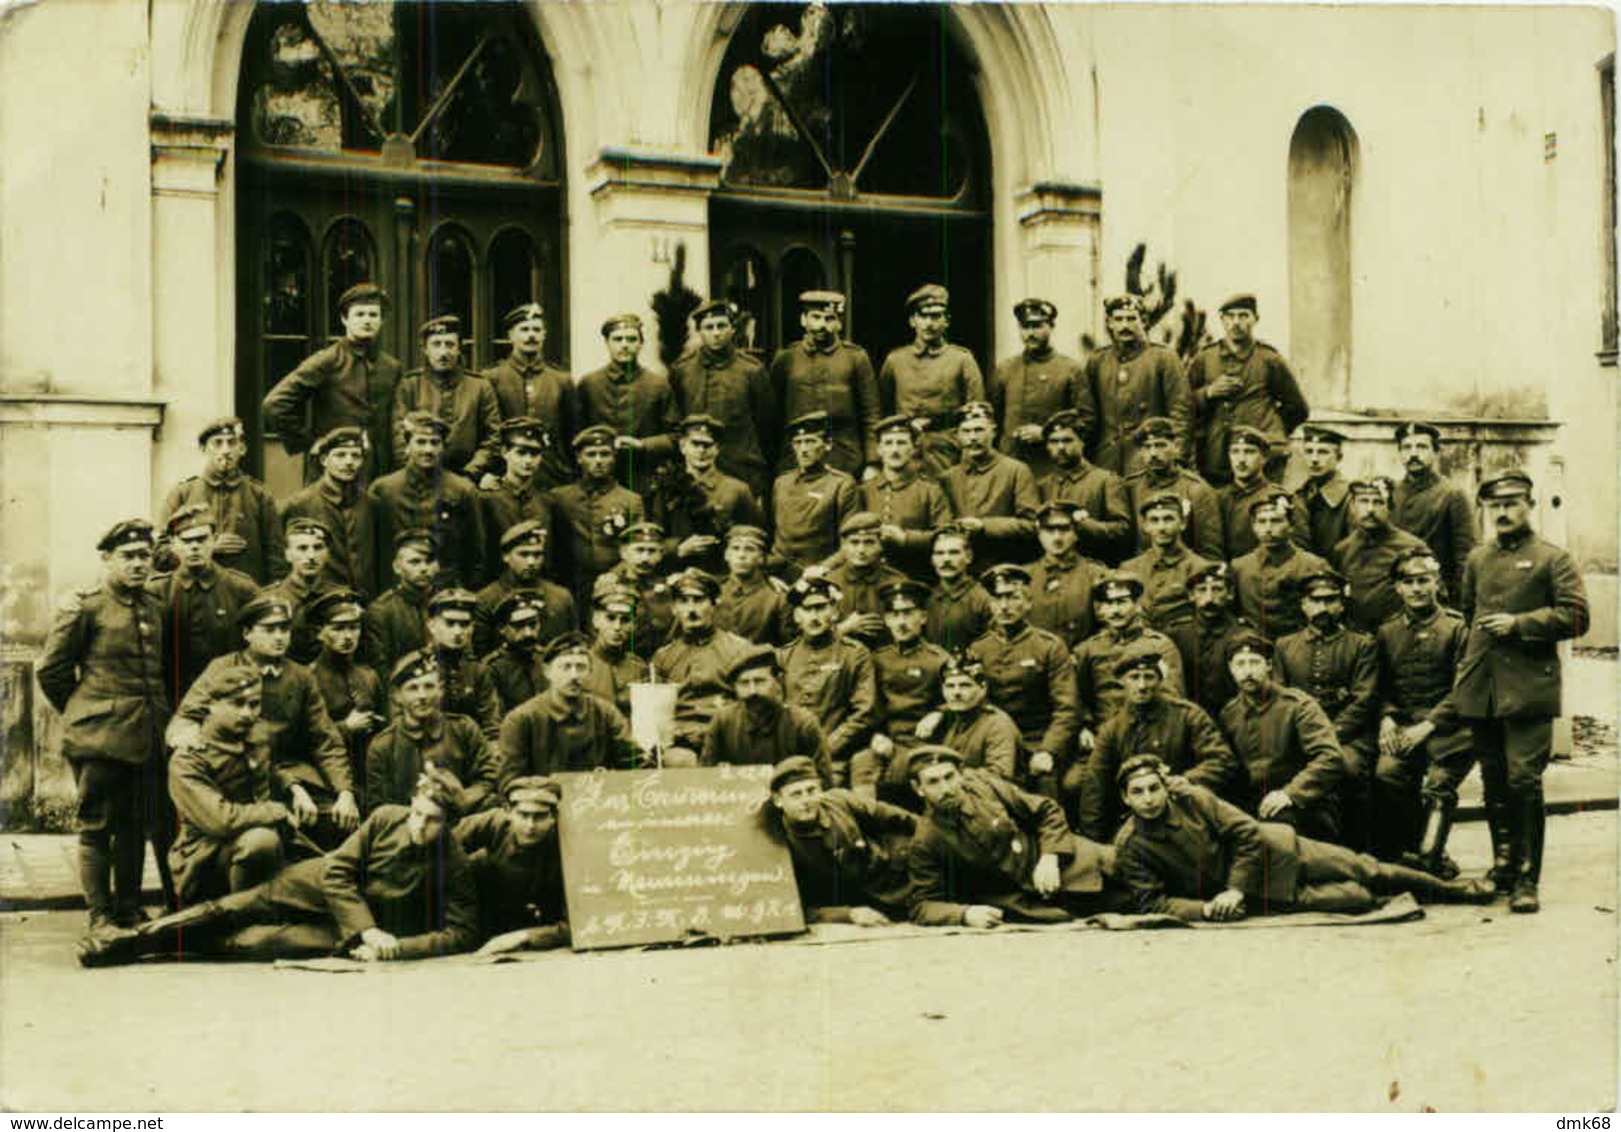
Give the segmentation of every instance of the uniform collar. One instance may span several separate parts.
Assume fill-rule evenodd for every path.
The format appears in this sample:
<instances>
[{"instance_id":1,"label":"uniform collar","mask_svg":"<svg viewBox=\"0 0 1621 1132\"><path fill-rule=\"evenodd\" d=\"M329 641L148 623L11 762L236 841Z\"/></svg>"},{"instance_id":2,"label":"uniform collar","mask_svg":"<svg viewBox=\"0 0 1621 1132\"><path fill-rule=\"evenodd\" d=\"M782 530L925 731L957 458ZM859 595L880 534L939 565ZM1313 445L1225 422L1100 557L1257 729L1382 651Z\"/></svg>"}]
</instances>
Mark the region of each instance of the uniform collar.
<instances>
[{"instance_id":1,"label":"uniform collar","mask_svg":"<svg viewBox=\"0 0 1621 1132\"><path fill-rule=\"evenodd\" d=\"M437 712L426 725L419 725L402 714L399 726L402 733L417 743L436 742L443 736L445 729L444 715Z\"/></svg>"},{"instance_id":2,"label":"uniform collar","mask_svg":"<svg viewBox=\"0 0 1621 1132\"><path fill-rule=\"evenodd\" d=\"M943 339L939 344L931 346L917 338L909 347L917 358L937 357L943 353L948 343Z\"/></svg>"},{"instance_id":3,"label":"uniform collar","mask_svg":"<svg viewBox=\"0 0 1621 1132\"><path fill-rule=\"evenodd\" d=\"M182 588L190 590L211 590L217 582L219 577L219 569L217 565L211 563L198 570L190 573L177 569L176 578Z\"/></svg>"},{"instance_id":4,"label":"uniform collar","mask_svg":"<svg viewBox=\"0 0 1621 1132\"><path fill-rule=\"evenodd\" d=\"M1402 612L1403 618L1406 625L1411 628L1421 628L1435 622L1440 616L1442 607L1439 602L1427 613L1416 617L1404 606Z\"/></svg>"},{"instance_id":5,"label":"uniform collar","mask_svg":"<svg viewBox=\"0 0 1621 1132\"><path fill-rule=\"evenodd\" d=\"M1433 485L1439 478L1433 469L1426 468L1415 471L1407 471L1405 479L1407 484L1416 490L1421 490Z\"/></svg>"},{"instance_id":6,"label":"uniform collar","mask_svg":"<svg viewBox=\"0 0 1621 1132\"><path fill-rule=\"evenodd\" d=\"M1048 573L1068 573L1074 570L1080 563L1080 555L1078 551L1073 549L1064 555L1056 557L1051 555L1044 556L1040 563Z\"/></svg>"},{"instance_id":7,"label":"uniform collar","mask_svg":"<svg viewBox=\"0 0 1621 1132\"><path fill-rule=\"evenodd\" d=\"M216 489L234 489L242 484L243 476L242 469L238 468L230 473L217 473L213 471L205 471L202 475L202 480L209 486Z\"/></svg>"},{"instance_id":8,"label":"uniform collar","mask_svg":"<svg viewBox=\"0 0 1621 1132\"><path fill-rule=\"evenodd\" d=\"M360 485L357 479L345 486L323 474L317 482L317 494L324 500L341 508L353 507L357 503L360 493Z\"/></svg>"},{"instance_id":9,"label":"uniform collar","mask_svg":"<svg viewBox=\"0 0 1621 1132\"><path fill-rule=\"evenodd\" d=\"M1507 537L1498 536L1494 538L1494 544L1499 550L1508 551L1514 551L1523 547L1532 539L1534 532L1528 527L1523 530Z\"/></svg>"},{"instance_id":10,"label":"uniform collar","mask_svg":"<svg viewBox=\"0 0 1621 1132\"><path fill-rule=\"evenodd\" d=\"M286 664L285 658L279 661L267 662L255 659L248 650L242 650L238 655L244 662L258 668L266 678L279 678L282 674Z\"/></svg>"},{"instance_id":11,"label":"uniform collar","mask_svg":"<svg viewBox=\"0 0 1621 1132\"><path fill-rule=\"evenodd\" d=\"M605 368L605 372L610 380L621 383L628 383L634 380L638 374L639 368L638 362L634 360L623 365L610 360Z\"/></svg>"},{"instance_id":12,"label":"uniform collar","mask_svg":"<svg viewBox=\"0 0 1621 1132\"><path fill-rule=\"evenodd\" d=\"M1332 507L1338 507L1344 500L1348 491L1349 481L1336 469L1327 478L1320 481L1308 481L1309 487Z\"/></svg>"},{"instance_id":13,"label":"uniform collar","mask_svg":"<svg viewBox=\"0 0 1621 1132\"><path fill-rule=\"evenodd\" d=\"M729 366L737 356L735 347L720 351L712 351L705 347L700 347L699 352L700 361L706 368L719 369Z\"/></svg>"},{"instance_id":14,"label":"uniform collar","mask_svg":"<svg viewBox=\"0 0 1621 1132\"><path fill-rule=\"evenodd\" d=\"M369 362L375 362L380 352L380 347L378 339L374 338L368 343L360 343L346 337L341 339L340 343L350 355L357 359Z\"/></svg>"},{"instance_id":15,"label":"uniform collar","mask_svg":"<svg viewBox=\"0 0 1621 1132\"><path fill-rule=\"evenodd\" d=\"M969 457L965 455L962 461L962 465L968 474L980 475L989 471L998 462L998 454L992 449L988 449L977 457Z\"/></svg>"},{"instance_id":16,"label":"uniform collar","mask_svg":"<svg viewBox=\"0 0 1621 1132\"><path fill-rule=\"evenodd\" d=\"M428 370L427 373L431 381L443 388L448 389L459 383L463 377L463 370L458 366L444 372Z\"/></svg>"},{"instance_id":17,"label":"uniform collar","mask_svg":"<svg viewBox=\"0 0 1621 1132\"><path fill-rule=\"evenodd\" d=\"M1227 338L1222 338L1219 343L1219 350L1222 356L1240 361L1246 361L1255 353L1257 342L1252 339L1247 348L1242 351L1235 349Z\"/></svg>"},{"instance_id":18,"label":"uniform collar","mask_svg":"<svg viewBox=\"0 0 1621 1132\"><path fill-rule=\"evenodd\" d=\"M1049 342L1047 346L1037 351L1025 350L1022 355L1025 362L1038 364L1048 361L1054 357L1055 351Z\"/></svg>"},{"instance_id":19,"label":"uniform collar","mask_svg":"<svg viewBox=\"0 0 1621 1132\"><path fill-rule=\"evenodd\" d=\"M814 345L809 337L801 338L800 343L806 353L813 356L819 355L824 356L833 354L840 344L840 340L835 336L826 348L820 348Z\"/></svg>"},{"instance_id":20,"label":"uniform collar","mask_svg":"<svg viewBox=\"0 0 1621 1132\"><path fill-rule=\"evenodd\" d=\"M899 474L892 482L887 471L881 471L876 483L879 490L894 491L901 491L911 486L918 478L916 471L910 467L901 469Z\"/></svg>"},{"instance_id":21,"label":"uniform collar","mask_svg":"<svg viewBox=\"0 0 1621 1132\"><path fill-rule=\"evenodd\" d=\"M556 723L583 721L586 706L584 694L572 705L554 688L549 688L541 694L541 705L548 716Z\"/></svg>"},{"instance_id":22,"label":"uniform collar","mask_svg":"<svg viewBox=\"0 0 1621 1132\"><path fill-rule=\"evenodd\" d=\"M537 357L532 363L524 360L515 352L508 354L507 361L519 375L526 378L540 374L545 368L545 362L543 357Z\"/></svg>"}]
</instances>

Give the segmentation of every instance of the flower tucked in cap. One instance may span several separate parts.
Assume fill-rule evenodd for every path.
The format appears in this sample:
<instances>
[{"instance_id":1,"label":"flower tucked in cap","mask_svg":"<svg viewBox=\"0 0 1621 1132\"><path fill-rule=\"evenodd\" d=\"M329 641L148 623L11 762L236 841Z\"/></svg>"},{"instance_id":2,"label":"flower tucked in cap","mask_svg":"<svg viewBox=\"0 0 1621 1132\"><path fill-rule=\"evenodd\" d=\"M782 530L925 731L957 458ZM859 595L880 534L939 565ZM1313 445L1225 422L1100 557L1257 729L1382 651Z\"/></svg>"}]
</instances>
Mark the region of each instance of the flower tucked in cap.
<instances>
[{"instance_id":1,"label":"flower tucked in cap","mask_svg":"<svg viewBox=\"0 0 1621 1132\"><path fill-rule=\"evenodd\" d=\"M958 420L960 424L975 420L983 420L995 426L996 418L994 407L987 401L972 401L963 405L959 411Z\"/></svg>"},{"instance_id":2,"label":"flower tucked in cap","mask_svg":"<svg viewBox=\"0 0 1621 1132\"><path fill-rule=\"evenodd\" d=\"M204 698L211 701L223 700L234 696L245 690L262 687L264 676L259 666L243 661L229 661L208 669L208 680L202 691Z\"/></svg>"},{"instance_id":3,"label":"flower tucked in cap","mask_svg":"<svg viewBox=\"0 0 1621 1132\"><path fill-rule=\"evenodd\" d=\"M1349 586L1345 577L1333 569L1316 571L1299 580L1297 592L1301 598L1326 599L1337 598L1343 600L1349 597Z\"/></svg>"},{"instance_id":4,"label":"flower tucked in cap","mask_svg":"<svg viewBox=\"0 0 1621 1132\"><path fill-rule=\"evenodd\" d=\"M632 329L641 334L643 327L642 321L638 314L626 313L609 317L601 325L601 336L606 340L615 330L624 329Z\"/></svg>"},{"instance_id":5,"label":"flower tucked in cap","mask_svg":"<svg viewBox=\"0 0 1621 1132\"><path fill-rule=\"evenodd\" d=\"M201 503L194 503L178 508L165 525L165 533L171 537L177 537L192 529L205 528L211 531L216 529L216 522L210 507Z\"/></svg>"},{"instance_id":6,"label":"flower tucked in cap","mask_svg":"<svg viewBox=\"0 0 1621 1132\"><path fill-rule=\"evenodd\" d=\"M503 554L519 546L536 546L543 547L547 544L548 532L546 527L537 520L526 520L509 527L501 534L500 549Z\"/></svg>"},{"instance_id":7,"label":"flower tucked in cap","mask_svg":"<svg viewBox=\"0 0 1621 1132\"><path fill-rule=\"evenodd\" d=\"M1289 494L1280 489L1269 492L1251 503L1249 509L1252 517L1264 511L1287 518L1291 515L1293 507L1293 501Z\"/></svg>"},{"instance_id":8,"label":"flower tucked in cap","mask_svg":"<svg viewBox=\"0 0 1621 1132\"><path fill-rule=\"evenodd\" d=\"M1216 580L1222 582L1230 588L1233 584L1231 567L1225 562L1212 562L1190 574L1186 583L1186 589L1190 593L1202 582L1208 580Z\"/></svg>"},{"instance_id":9,"label":"flower tucked in cap","mask_svg":"<svg viewBox=\"0 0 1621 1132\"><path fill-rule=\"evenodd\" d=\"M952 652L942 666L941 675L942 680L952 676L959 676L969 679L982 686L986 685L988 680L984 663L964 650L957 650Z\"/></svg>"},{"instance_id":10,"label":"flower tucked in cap","mask_svg":"<svg viewBox=\"0 0 1621 1132\"><path fill-rule=\"evenodd\" d=\"M232 416L214 420L204 426L198 434L199 447L205 445L212 436L221 434L228 435L237 440L243 440L245 436L244 424L240 418Z\"/></svg>"},{"instance_id":11,"label":"flower tucked in cap","mask_svg":"<svg viewBox=\"0 0 1621 1132\"><path fill-rule=\"evenodd\" d=\"M563 785L553 777L540 775L525 775L513 779L507 783L503 793L509 805L528 804L539 804L555 809L559 806L563 795Z\"/></svg>"},{"instance_id":12,"label":"flower tucked in cap","mask_svg":"<svg viewBox=\"0 0 1621 1132\"><path fill-rule=\"evenodd\" d=\"M911 416L904 414L894 414L878 421L873 427L874 438L880 439L891 432L904 432L915 441L918 435L914 420Z\"/></svg>"},{"instance_id":13,"label":"flower tucked in cap","mask_svg":"<svg viewBox=\"0 0 1621 1132\"><path fill-rule=\"evenodd\" d=\"M290 624L292 620L292 605L284 599L270 595L260 594L251 599L238 610L237 623L239 629L249 629L266 622L285 623Z\"/></svg>"},{"instance_id":14,"label":"flower tucked in cap","mask_svg":"<svg viewBox=\"0 0 1621 1132\"><path fill-rule=\"evenodd\" d=\"M864 532L878 532L882 525L880 517L875 513L868 511L857 511L846 517L840 524L838 533L841 538Z\"/></svg>"},{"instance_id":15,"label":"flower tucked in cap","mask_svg":"<svg viewBox=\"0 0 1621 1132\"><path fill-rule=\"evenodd\" d=\"M1433 444L1439 448L1442 439L1440 429L1435 425L1427 422L1417 421L1405 421L1395 427L1394 438L1398 444L1412 435L1425 435L1431 438Z\"/></svg>"},{"instance_id":16,"label":"flower tucked in cap","mask_svg":"<svg viewBox=\"0 0 1621 1132\"><path fill-rule=\"evenodd\" d=\"M1245 425L1233 425L1229 431L1226 444L1230 450L1235 444L1246 444L1255 448L1264 454L1270 451L1271 441L1267 434L1253 426Z\"/></svg>"},{"instance_id":17,"label":"flower tucked in cap","mask_svg":"<svg viewBox=\"0 0 1621 1132\"><path fill-rule=\"evenodd\" d=\"M408 653L399 659L394 666L390 675L390 686L398 687L409 681L428 675L438 675L439 665L431 650L419 649Z\"/></svg>"},{"instance_id":18,"label":"flower tucked in cap","mask_svg":"<svg viewBox=\"0 0 1621 1132\"><path fill-rule=\"evenodd\" d=\"M402 530L394 536L393 547L396 552L405 547L410 546L418 547L431 555L437 548L438 540L434 532L430 528L417 527Z\"/></svg>"},{"instance_id":19,"label":"flower tucked in cap","mask_svg":"<svg viewBox=\"0 0 1621 1132\"><path fill-rule=\"evenodd\" d=\"M1021 325L1031 322L1041 321L1052 322L1056 320L1057 310L1056 306L1048 300L1037 298L1027 298L1015 304L1013 310L1016 319Z\"/></svg>"},{"instance_id":20,"label":"flower tucked in cap","mask_svg":"<svg viewBox=\"0 0 1621 1132\"><path fill-rule=\"evenodd\" d=\"M425 339L431 336L441 334L460 334L461 328L461 321L459 317L453 314L444 314L427 320L419 328L419 337Z\"/></svg>"},{"instance_id":21,"label":"flower tucked in cap","mask_svg":"<svg viewBox=\"0 0 1621 1132\"><path fill-rule=\"evenodd\" d=\"M1150 496L1139 505L1139 514L1145 518L1153 511L1168 510L1185 519L1191 510L1191 501L1173 491L1163 491Z\"/></svg>"},{"instance_id":22,"label":"flower tucked in cap","mask_svg":"<svg viewBox=\"0 0 1621 1132\"><path fill-rule=\"evenodd\" d=\"M711 441L718 441L724 427L719 420L709 414L688 414L677 426L678 435L684 437L696 433L702 433L708 436Z\"/></svg>"},{"instance_id":23,"label":"flower tucked in cap","mask_svg":"<svg viewBox=\"0 0 1621 1132\"><path fill-rule=\"evenodd\" d=\"M1149 669L1163 676L1165 671L1161 665L1162 656L1154 647L1143 640L1139 640L1126 648L1116 660L1113 667L1114 674L1121 675L1138 668Z\"/></svg>"},{"instance_id":24,"label":"flower tucked in cap","mask_svg":"<svg viewBox=\"0 0 1621 1132\"><path fill-rule=\"evenodd\" d=\"M1068 501L1056 500L1044 504L1036 513L1037 526L1044 529L1072 529L1080 522L1084 509L1074 502Z\"/></svg>"},{"instance_id":25,"label":"flower tucked in cap","mask_svg":"<svg viewBox=\"0 0 1621 1132\"><path fill-rule=\"evenodd\" d=\"M435 433L442 439L448 438L450 431L450 425L433 413L420 410L407 413L403 419L402 426L407 435L425 432Z\"/></svg>"},{"instance_id":26,"label":"flower tucked in cap","mask_svg":"<svg viewBox=\"0 0 1621 1132\"><path fill-rule=\"evenodd\" d=\"M1395 579L1425 575L1440 576L1440 563L1432 551L1426 547L1414 547L1398 555L1390 565L1390 578Z\"/></svg>"},{"instance_id":27,"label":"flower tucked in cap","mask_svg":"<svg viewBox=\"0 0 1621 1132\"><path fill-rule=\"evenodd\" d=\"M578 654L589 656L591 643L589 637L582 632L571 630L559 635L545 644L541 653L543 661L548 664L564 656Z\"/></svg>"},{"instance_id":28,"label":"flower tucked in cap","mask_svg":"<svg viewBox=\"0 0 1621 1132\"><path fill-rule=\"evenodd\" d=\"M477 610L477 598L472 592L460 587L450 587L433 593L428 602L428 613L432 615L448 611L460 611L472 614Z\"/></svg>"},{"instance_id":29,"label":"flower tucked in cap","mask_svg":"<svg viewBox=\"0 0 1621 1132\"><path fill-rule=\"evenodd\" d=\"M1307 423L1302 425L1300 429L1300 435L1303 441L1319 441L1341 446L1345 443L1346 439L1344 434L1328 426L1320 424Z\"/></svg>"},{"instance_id":30,"label":"flower tucked in cap","mask_svg":"<svg viewBox=\"0 0 1621 1132\"><path fill-rule=\"evenodd\" d=\"M727 545L735 543L751 543L763 552L769 545L769 537L765 531L759 527L747 524L734 524L726 533L725 541Z\"/></svg>"},{"instance_id":31,"label":"flower tucked in cap","mask_svg":"<svg viewBox=\"0 0 1621 1132\"><path fill-rule=\"evenodd\" d=\"M659 524L647 521L627 525L620 536L622 544L629 545L644 543L662 544L666 533Z\"/></svg>"},{"instance_id":32,"label":"flower tucked in cap","mask_svg":"<svg viewBox=\"0 0 1621 1132\"><path fill-rule=\"evenodd\" d=\"M1143 309L1141 299L1135 294L1125 293L1106 298L1104 302L1104 309L1107 316L1123 309L1141 314Z\"/></svg>"},{"instance_id":33,"label":"flower tucked in cap","mask_svg":"<svg viewBox=\"0 0 1621 1132\"><path fill-rule=\"evenodd\" d=\"M952 748L941 745L925 744L914 748L907 757L907 771L909 777L916 777L925 767L948 763L961 768L963 761L962 756Z\"/></svg>"},{"instance_id":34,"label":"flower tucked in cap","mask_svg":"<svg viewBox=\"0 0 1621 1132\"><path fill-rule=\"evenodd\" d=\"M803 755L787 757L775 764L769 782L770 793L775 793L791 783L806 780L820 781L820 777L813 759Z\"/></svg>"},{"instance_id":35,"label":"flower tucked in cap","mask_svg":"<svg viewBox=\"0 0 1621 1132\"><path fill-rule=\"evenodd\" d=\"M1393 501L1395 485L1391 478L1384 476L1374 476L1350 481L1346 491L1350 495L1370 495L1380 498L1388 505Z\"/></svg>"},{"instance_id":36,"label":"flower tucked in cap","mask_svg":"<svg viewBox=\"0 0 1621 1132\"><path fill-rule=\"evenodd\" d=\"M818 410L800 415L789 421L786 426L786 437L790 440L802 435L815 435L828 436L831 428L831 418L827 412Z\"/></svg>"},{"instance_id":37,"label":"flower tucked in cap","mask_svg":"<svg viewBox=\"0 0 1621 1132\"><path fill-rule=\"evenodd\" d=\"M358 303L375 303L385 305L389 302L387 293L377 284L370 282L361 282L351 286L340 295L337 306L340 316L344 314L351 305Z\"/></svg>"},{"instance_id":38,"label":"flower tucked in cap","mask_svg":"<svg viewBox=\"0 0 1621 1132\"><path fill-rule=\"evenodd\" d=\"M1133 575L1116 572L1108 575L1095 582L1089 591L1094 602L1125 599L1136 600L1140 598L1143 592L1142 582Z\"/></svg>"},{"instance_id":39,"label":"flower tucked in cap","mask_svg":"<svg viewBox=\"0 0 1621 1132\"><path fill-rule=\"evenodd\" d=\"M884 612L900 612L926 609L930 595L929 587L910 579L886 584L879 589L879 598L881 607Z\"/></svg>"},{"instance_id":40,"label":"flower tucked in cap","mask_svg":"<svg viewBox=\"0 0 1621 1132\"><path fill-rule=\"evenodd\" d=\"M1028 570L1018 564L1002 563L991 567L981 574L980 581L989 594L1014 593L1025 589L1030 585L1032 578Z\"/></svg>"},{"instance_id":41,"label":"flower tucked in cap","mask_svg":"<svg viewBox=\"0 0 1621 1132\"><path fill-rule=\"evenodd\" d=\"M315 600L309 608L309 618L317 626L358 623L363 616L363 602L359 593L350 588L339 588L327 592Z\"/></svg>"},{"instance_id":42,"label":"flower tucked in cap","mask_svg":"<svg viewBox=\"0 0 1621 1132\"><path fill-rule=\"evenodd\" d=\"M675 574L669 579L668 586L671 593L676 596L697 596L713 601L718 597L720 590L719 582L711 575L704 571L696 568L689 568Z\"/></svg>"},{"instance_id":43,"label":"flower tucked in cap","mask_svg":"<svg viewBox=\"0 0 1621 1132\"><path fill-rule=\"evenodd\" d=\"M1229 297L1218 308L1219 313L1238 310L1246 310L1253 314L1258 312L1258 305L1256 297L1252 294L1240 293Z\"/></svg>"},{"instance_id":44,"label":"flower tucked in cap","mask_svg":"<svg viewBox=\"0 0 1621 1132\"><path fill-rule=\"evenodd\" d=\"M1248 652L1268 660L1272 657L1274 650L1272 643L1260 634L1251 630L1246 630L1238 633L1229 638L1224 649L1225 658L1230 661L1236 656Z\"/></svg>"},{"instance_id":45,"label":"flower tucked in cap","mask_svg":"<svg viewBox=\"0 0 1621 1132\"><path fill-rule=\"evenodd\" d=\"M720 315L735 323L738 313L737 308L730 302L722 298L713 298L700 304L692 313L691 318L694 323L701 323L704 318L716 315Z\"/></svg>"},{"instance_id":46,"label":"flower tucked in cap","mask_svg":"<svg viewBox=\"0 0 1621 1132\"><path fill-rule=\"evenodd\" d=\"M503 446L513 446L522 441L528 442L543 449L550 447L551 441L549 431L542 421L528 417L512 417L503 422L500 427L500 439Z\"/></svg>"},{"instance_id":47,"label":"flower tucked in cap","mask_svg":"<svg viewBox=\"0 0 1621 1132\"><path fill-rule=\"evenodd\" d=\"M909 295L906 301L906 308L909 314L932 307L948 307L950 299L948 289L938 284L929 283L922 286Z\"/></svg>"},{"instance_id":48,"label":"flower tucked in cap","mask_svg":"<svg viewBox=\"0 0 1621 1132\"><path fill-rule=\"evenodd\" d=\"M1061 429L1068 429L1073 431L1079 436L1083 430L1079 414L1074 409L1063 409L1051 415L1042 426L1042 433L1044 440L1050 440L1053 433Z\"/></svg>"},{"instance_id":49,"label":"flower tucked in cap","mask_svg":"<svg viewBox=\"0 0 1621 1132\"><path fill-rule=\"evenodd\" d=\"M613 448L618 434L612 427L605 425L594 425L578 431L573 440L573 448L577 454L591 447L604 447Z\"/></svg>"},{"instance_id":50,"label":"flower tucked in cap","mask_svg":"<svg viewBox=\"0 0 1621 1132\"><path fill-rule=\"evenodd\" d=\"M1488 479L1481 484L1477 492L1477 502L1483 502L1494 499L1503 499L1530 495L1533 489L1533 481L1526 473L1518 471L1511 471Z\"/></svg>"},{"instance_id":51,"label":"flower tucked in cap","mask_svg":"<svg viewBox=\"0 0 1621 1132\"><path fill-rule=\"evenodd\" d=\"M803 308L819 308L841 313L846 305L846 298L842 293L826 290L809 290L800 293L798 297L799 302Z\"/></svg>"},{"instance_id":52,"label":"flower tucked in cap","mask_svg":"<svg viewBox=\"0 0 1621 1132\"><path fill-rule=\"evenodd\" d=\"M340 426L330 430L315 441L310 450L314 460L321 461L331 452L342 447L359 447L363 452L369 450L369 440L364 429L358 426Z\"/></svg>"},{"instance_id":53,"label":"flower tucked in cap","mask_svg":"<svg viewBox=\"0 0 1621 1132\"><path fill-rule=\"evenodd\" d=\"M494 621L501 626L513 626L540 619L545 613L545 597L536 590L519 590L510 594L497 605L494 611Z\"/></svg>"},{"instance_id":54,"label":"flower tucked in cap","mask_svg":"<svg viewBox=\"0 0 1621 1132\"><path fill-rule=\"evenodd\" d=\"M284 541L289 541L295 537L304 536L318 536L325 544L330 545L332 540L330 529L324 524L312 518L302 516L289 519L284 528Z\"/></svg>"},{"instance_id":55,"label":"flower tucked in cap","mask_svg":"<svg viewBox=\"0 0 1621 1132\"><path fill-rule=\"evenodd\" d=\"M1174 424L1169 418L1161 416L1152 416L1143 420L1137 427L1133 434L1133 441L1140 445L1144 444L1150 439L1160 438L1172 440L1176 440L1176 429Z\"/></svg>"},{"instance_id":56,"label":"flower tucked in cap","mask_svg":"<svg viewBox=\"0 0 1621 1132\"><path fill-rule=\"evenodd\" d=\"M757 669L765 669L776 675L781 675L781 667L775 650L765 646L757 646L744 653L730 666L725 675L727 683L734 684L746 672Z\"/></svg>"},{"instance_id":57,"label":"flower tucked in cap","mask_svg":"<svg viewBox=\"0 0 1621 1132\"><path fill-rule=\"evenodd\" d=\"M842 592L836 584L824 576L807 573L803 575L789 587L786 597L790 606L796 608L812 600L819 604L824 601L836 605L842 598Z\"/></svg>"},{"instance_id":58,"label":"flower tucked in cap","mask_svg":"<svg viewBox=\"0 0 1621 1132\"><path fill-rule=\"evenodd\" d=\"M503 327L508 330L520 323L533 319L544 319L545 315L544 307L538 302L530 301L519 305L508 311L503 317Z\"/></svg>"},{"instance_id":59,"label":"flower tucked in cap","mask_svg":"<svg viewBox=\"0 0 1621 1132\"><path fill-rule=\"evenodd\" d=\"M1170 776L1170 769L1163 759L1153 754L1140 754L1131 756L1123 761L1116 772L1116 786L1123 790L1132 778L1142 773L1153 773L1163 780Z\"/></svg>"}]
</instances>

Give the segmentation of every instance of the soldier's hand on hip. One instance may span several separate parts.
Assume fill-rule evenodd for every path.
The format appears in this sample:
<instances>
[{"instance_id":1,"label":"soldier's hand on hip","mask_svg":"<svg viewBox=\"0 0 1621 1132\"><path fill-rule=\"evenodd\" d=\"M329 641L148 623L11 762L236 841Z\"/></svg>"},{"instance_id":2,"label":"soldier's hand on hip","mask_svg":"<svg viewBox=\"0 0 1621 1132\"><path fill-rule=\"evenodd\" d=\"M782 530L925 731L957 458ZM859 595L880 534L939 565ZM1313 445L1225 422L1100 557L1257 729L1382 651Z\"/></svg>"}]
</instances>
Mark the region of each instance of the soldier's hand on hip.
<instances>
[{"instance_id":1,"label":"soldier's hand on hip","mask_svg":"<svg viewBox=\"0 0 1621 1132\"><path fill-rule=\"evenodd\" d=\"M1274 790L1269 792L1261 799L1258 809L1258 816L1263 819L1269 819L1293 805L1293 801L1289 794L1281 790Z\"/></svg>"}]
</instances>

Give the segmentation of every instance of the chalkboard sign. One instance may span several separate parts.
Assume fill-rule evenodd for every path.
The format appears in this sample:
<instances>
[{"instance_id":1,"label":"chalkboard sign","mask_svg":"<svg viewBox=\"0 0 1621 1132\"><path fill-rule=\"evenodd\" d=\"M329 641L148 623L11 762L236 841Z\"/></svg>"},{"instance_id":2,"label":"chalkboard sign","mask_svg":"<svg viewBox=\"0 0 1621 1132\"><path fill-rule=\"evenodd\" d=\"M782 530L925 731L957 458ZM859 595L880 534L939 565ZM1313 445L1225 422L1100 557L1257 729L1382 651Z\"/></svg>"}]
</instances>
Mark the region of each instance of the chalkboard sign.
<instances>
[{"instance_id":1,"label":"chalkboard sign","mask_svg":"<svg viewBox=\"0 0 1621 1132\"><path fill-rule=\"evenodd\" d=\"M801 933L806 929L787 847L771 838L759 818L760 805L768 796L769 765L558 774L565 790L558 821L573 948L587 950L689 940L696 935L720 939Z\"/></svg>"}]
</instances>

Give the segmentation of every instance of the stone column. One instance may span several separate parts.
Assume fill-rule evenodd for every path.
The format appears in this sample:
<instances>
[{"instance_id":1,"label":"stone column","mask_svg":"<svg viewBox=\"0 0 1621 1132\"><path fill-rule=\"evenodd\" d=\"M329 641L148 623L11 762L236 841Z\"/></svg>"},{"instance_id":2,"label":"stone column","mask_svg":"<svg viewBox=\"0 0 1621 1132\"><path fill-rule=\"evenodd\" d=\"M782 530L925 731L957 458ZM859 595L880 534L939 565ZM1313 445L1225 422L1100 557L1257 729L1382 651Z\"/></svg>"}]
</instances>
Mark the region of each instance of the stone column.
<instances>
[{"instance_id":1,"label":"stone column","mask_svg":"<svg viewBox=\"0 0 1621 1132\"><path fill-rule=\"evenodd\" d=\"M1098 186L1055 182L1039 182L1013 194L1018 226L1010 291L1005 290L995 318L997 357L1006 357L1022 349L1010 312L1012 304L1028 296L1045 297L1059 306L1059 317L1054 336L1054 347L1073 356L1079 349L1078 340L1084 332L1101 339L1099 279L1102 191Z\"/></svg>"}]
</instances>

